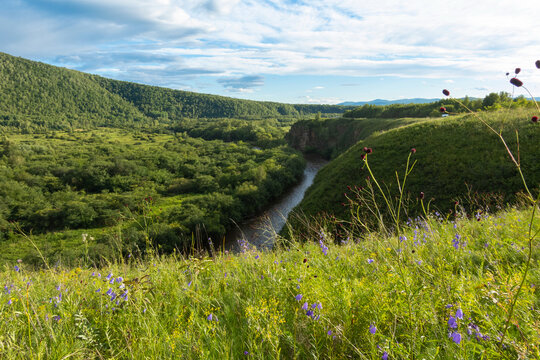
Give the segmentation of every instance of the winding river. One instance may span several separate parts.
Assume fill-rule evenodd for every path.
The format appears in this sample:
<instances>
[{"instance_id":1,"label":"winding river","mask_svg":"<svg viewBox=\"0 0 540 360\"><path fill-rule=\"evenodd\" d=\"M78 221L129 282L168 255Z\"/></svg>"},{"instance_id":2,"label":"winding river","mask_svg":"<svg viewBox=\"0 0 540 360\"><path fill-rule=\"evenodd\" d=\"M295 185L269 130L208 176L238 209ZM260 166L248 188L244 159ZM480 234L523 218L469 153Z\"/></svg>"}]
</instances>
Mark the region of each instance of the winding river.
<instances>
[{"instance_id":1,"label":"winding river","mask_svg":"<svg viewBox=\"0 0 540 360\"><path fill-rule=\"evenodd\" d=\"M307 163L301 182L290 189L266 209L262 214L243 223L227 233L226 237L225 246L228 250L235 251L239 251L239 240L244 240L260 249L267 249L272 247L276 236L285 224L287 217L290 212L303 198L305 192L312 183L316 175L321 168L329 162L319 157L306 155L305 158Z\"/></svg>"}]
</instances>

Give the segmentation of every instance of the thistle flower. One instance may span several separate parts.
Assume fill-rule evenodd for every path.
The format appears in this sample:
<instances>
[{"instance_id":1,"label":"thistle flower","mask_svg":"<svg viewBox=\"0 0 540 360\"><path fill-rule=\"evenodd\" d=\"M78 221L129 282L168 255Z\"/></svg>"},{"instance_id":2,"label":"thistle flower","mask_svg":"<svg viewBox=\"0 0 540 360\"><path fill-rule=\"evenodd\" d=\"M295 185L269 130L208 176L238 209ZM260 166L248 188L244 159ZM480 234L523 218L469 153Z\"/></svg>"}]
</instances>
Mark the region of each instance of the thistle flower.
<instances>
[{"instance_id":1,"label":"thistle flower","mask_svg":"<svg viewBox=\"0 0 540 360\"><path fill-rule=\"evenodd\" d=\"M514 77L510 79L510 83L517 87L521 87L523 84L524 83L520 80Z\"/></svg>"},{"instance_id":2,"label":"thistle flower","mask_svg":"<svg viewBox=\"0 0 540 360\"><path fill-rule=\"evenodd\" d=\"M443 89L442 92L445 96L449 96L450 94L449 90L445 89Z\"/></svg>"},{"instance_id":3,"label":"thistle flower","mask_svg":"<svg viewBox=\"0 0 540 360\"><path fill-rule=\"evenodd\" d=\"M539 116L533 116L531 119L531 120L533 123L537 123L539 118L537 117Z\"/></svg>"},{"instance_id":4,"label":"thistle flower","mask_svg":"<svg viewBox=\"0 0 540 360\"><path fill-rule=\"evenodd\" d=\"M516 75L520 73L521 72L521 68L517 68L516 67L515 72Z\"/></svg>"}]
</instances>

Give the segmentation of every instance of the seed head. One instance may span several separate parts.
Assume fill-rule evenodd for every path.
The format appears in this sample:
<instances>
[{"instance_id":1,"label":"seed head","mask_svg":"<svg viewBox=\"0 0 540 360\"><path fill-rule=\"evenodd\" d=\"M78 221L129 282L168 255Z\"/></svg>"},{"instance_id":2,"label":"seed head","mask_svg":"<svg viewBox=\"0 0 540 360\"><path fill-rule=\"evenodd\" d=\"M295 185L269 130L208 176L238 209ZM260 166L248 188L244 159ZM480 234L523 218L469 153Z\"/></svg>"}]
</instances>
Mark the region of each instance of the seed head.
<instances>
[{"instance_id":1,"label":"seed head","mask_svg":"<svg viewBox=\"0 0 540 360\"><path fill-rule=\"evenodd\" d=\"M521 87L523 84L524 83L520 80L514 77L510 79L510 83L517 87Z\"/></svg>"},{"instance_id":2,"label":"seed head","mask_svg":"<svg viewBox=\"0 0 540 360\"><path fill-rule=\"evenodd\" d=\"M516 67L515 72L516 75L520 73L521 72L521 68L517 68Z\"/></svg>"},{"instance_id":3,"label":"seed head","mask_svg":"<svg viewBox=\"0 0 540 360\"><path fill-rule=\"evenodd\" d=\"M540 60L537 60L535 63L536 66L539 70L540 68Z\"/></svg>"},{"instance_id":4,"label":"seed head","mask_svg":"<svg viewBox=\"0 0 540 360\"><path fill-rule=\"evenodd\" d=\"M533 116L531 119L531 120L533 123L537 123L539 118L537 117L539 116Z\"/></svg>"},{"instance_id":5,"label":"seed head","mask_svg":"<svg viewBox=\"0 0 540 360\"><path fill-rule=\"evenodd\" d=\"M445 89L443 89L442 92L445 96L449 96L450 94L449 90Z\"/></svg>"},{"instance_id":6,"label":"seed head","mask_svg":"<svg viewBox=\"0 0 540 360\"><path fill-rule=\"evenodd\" d=\"M508 72L507 71L506 76L509 76L510 73Z\"/></svg>"},{"instance_id":7,"label":"seed head","mask_svg":"<svg viewBox=\"0 0 540 360\"><path fill-rule=\"evenodd\" d=\"M424 199L425 194L423 193L425 192L420 192L419 197L420 199Z\"/></svg>"}]
</instances>

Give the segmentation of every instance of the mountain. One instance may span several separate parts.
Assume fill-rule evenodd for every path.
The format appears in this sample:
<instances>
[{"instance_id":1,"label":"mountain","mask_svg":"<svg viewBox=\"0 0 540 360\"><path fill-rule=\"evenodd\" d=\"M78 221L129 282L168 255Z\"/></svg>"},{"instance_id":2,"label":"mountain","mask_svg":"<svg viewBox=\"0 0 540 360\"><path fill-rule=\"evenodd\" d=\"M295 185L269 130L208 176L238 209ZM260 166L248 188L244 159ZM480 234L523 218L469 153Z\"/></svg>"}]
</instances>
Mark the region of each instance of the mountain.
<instances>
[{"instance_id":1,"label":"mountain","mask_svg":"<svg viewBox=\"0 0 540 360\"><path fill-rule=\"evenodd\" d=\"M426 99L428 98L413 98L409 99L403 99L391 100L377 99L369 101L353 102L342 102L337 105L350 106L360 106L368 104L373 105L380 105L403 104L419 104L435 102L440 100L440 98Z\"/></svg>"},{"instance_id":2,"label":"mountain","mask_svg":"<svg viewBox=\"0 0 540 360\"><path fill-rule=\"evenodd\" d=\"M0 52L0 125L25 130L36 127L61 129L102 126L141 126L145 124L166 123L184 118L242 118L246 119L262 118L295 117L308 114L324 113L341 113L352 108L338 105L315 105L293 104L244 100L220 96L183 91L114 80L16 57Z\"/></svg>"}]
</instances>

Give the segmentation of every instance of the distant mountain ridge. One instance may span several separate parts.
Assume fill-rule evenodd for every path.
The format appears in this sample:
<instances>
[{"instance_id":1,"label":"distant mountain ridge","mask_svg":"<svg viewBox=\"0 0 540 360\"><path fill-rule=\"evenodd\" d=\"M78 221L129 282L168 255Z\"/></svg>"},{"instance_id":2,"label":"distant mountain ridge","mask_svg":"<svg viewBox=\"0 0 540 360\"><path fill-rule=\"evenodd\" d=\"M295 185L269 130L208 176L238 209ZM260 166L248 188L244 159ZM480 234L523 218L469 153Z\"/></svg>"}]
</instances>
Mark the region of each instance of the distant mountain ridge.
<instances>
[{"instance_id":1,"label":"distant mountain ridge","mask_svg":"<svg viewBox=\"0 0 540 360\"><path fill-rule=\"evenodd\" d=\"M350 106L361 106L369 104L372 105L380 105L403 104L418 104L435 102L440 100L440 98L434 98L430 99L426 98L413 98L409 99L399 99L395 100L375 99L370 101L350 102L342 102L337 105Z\"/></svg>"}]
</instances>

